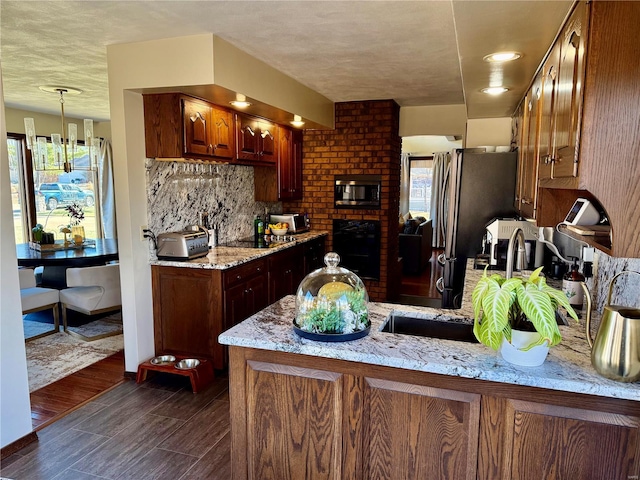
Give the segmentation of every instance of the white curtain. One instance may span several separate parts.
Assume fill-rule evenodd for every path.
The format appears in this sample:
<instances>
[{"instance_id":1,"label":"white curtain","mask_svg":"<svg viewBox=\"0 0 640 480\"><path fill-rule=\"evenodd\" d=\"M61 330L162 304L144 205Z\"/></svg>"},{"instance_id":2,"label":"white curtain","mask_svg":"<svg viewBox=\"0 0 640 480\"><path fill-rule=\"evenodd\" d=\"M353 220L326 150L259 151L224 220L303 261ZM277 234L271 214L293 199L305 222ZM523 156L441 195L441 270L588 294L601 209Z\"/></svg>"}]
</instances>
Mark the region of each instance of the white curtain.
<instances>
[{"instance_id":1,"label":"white curtain","mask_svg":"<svg viewBox=\"0 0 640 480\"><path fill-rule=\"evenodd\" d=\"M409 212L410 183L410 154L406 153L402 153L401 156L400 187L400 194L399 211L401 215L403 215Z\"/></svg>"},{"instance_id":2,"label":"white curtain","mask_svg":"<svg viewBox=\"0 0 640 480\"><path fill-rule=\"evenodd\" d=\"M445 193L444 187L446 175L450 163L451 157L450 153L446 152L436 152L433 156L433 168L431 198L431 215L433 230L432 246L435 248L443 248L445 239L444 224L446 205L443 201Z\"/></svg>"},{"instance_id":3,"label":"white curtain","mask_svg":"<svg viewBox=\"0 0 640 480\"><path fill-rule=\"evenodd\" d=\"M115 200L113 174L112 148L109 140L103 140L101 143L98 174L99 175L100 197L100 219L102 232L104 238L117 238L115 210Z\"/></svg>"}]
</instances>

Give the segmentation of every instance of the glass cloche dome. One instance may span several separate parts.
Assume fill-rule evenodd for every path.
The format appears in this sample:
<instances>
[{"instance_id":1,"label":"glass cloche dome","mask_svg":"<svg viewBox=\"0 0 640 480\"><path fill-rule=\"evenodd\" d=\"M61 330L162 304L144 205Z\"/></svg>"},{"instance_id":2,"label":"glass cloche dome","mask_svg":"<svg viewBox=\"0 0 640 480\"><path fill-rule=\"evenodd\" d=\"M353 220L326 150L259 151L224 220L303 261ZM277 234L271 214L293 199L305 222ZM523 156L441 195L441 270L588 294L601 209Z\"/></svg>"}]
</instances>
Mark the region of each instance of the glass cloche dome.
<instances>
[{"instance_id":1,"label":"glass cloche dome","mask_svg":"<svg viewBox=\"0 0 640 480\"><path fill-rule=\"evenodd\" d=\"M304 278L297 289L296 300L296 316L294 322L294 330L301 336L315 340L333 341L350 340L362 337L368 334L370 324L368 313L368 295L362 280L355 274L347 269L338 266L340 259L339 255L333 251L325 255L324 260L326 267L315 270Z\"/></svg>"}]
</instances>

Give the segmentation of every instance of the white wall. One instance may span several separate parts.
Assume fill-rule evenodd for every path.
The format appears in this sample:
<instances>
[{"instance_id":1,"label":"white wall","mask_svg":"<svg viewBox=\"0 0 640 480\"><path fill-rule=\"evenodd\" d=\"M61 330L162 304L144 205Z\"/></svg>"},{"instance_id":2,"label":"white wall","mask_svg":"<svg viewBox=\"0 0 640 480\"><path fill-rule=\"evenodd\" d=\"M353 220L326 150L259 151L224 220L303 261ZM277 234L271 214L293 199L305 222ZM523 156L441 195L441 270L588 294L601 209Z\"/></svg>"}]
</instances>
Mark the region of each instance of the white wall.
<instances>
[{"instance_id":1,"label":"white wall","mask_svg":"<svg viewBox=\"0 0 640 480\"><path fill-rule=\"evenodd\" d=\"M15 300L19 298L19 285L15 244L6 135L7 131L4 110L4 100L0 67L0 238L0 447L3 448L28 434L32 431L26 355L20 302Z\"/></svg>"},{"instance_id":2,"label":"white wall","mask_svg":"<svg viewBox=\"0 0 640 480\"><path fill-rule=\"evenodd\" d=\"M511 117L504 118L470 119L467 122L465 141L465 147L471 148L481 146L506 146L510 145L511 137Z\"/></svg>"}]
</instances>

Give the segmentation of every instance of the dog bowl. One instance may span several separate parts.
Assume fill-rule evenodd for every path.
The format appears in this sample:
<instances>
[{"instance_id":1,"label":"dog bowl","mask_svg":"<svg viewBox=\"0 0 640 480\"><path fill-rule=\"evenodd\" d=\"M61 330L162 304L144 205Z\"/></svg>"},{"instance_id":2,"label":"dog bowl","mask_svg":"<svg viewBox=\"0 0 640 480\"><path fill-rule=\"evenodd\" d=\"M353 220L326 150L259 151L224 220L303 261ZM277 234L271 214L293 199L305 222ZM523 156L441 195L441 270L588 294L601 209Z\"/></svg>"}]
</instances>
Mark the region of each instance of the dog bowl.
<instances>
[{"instance_id":1,"label":"dog bowl","mask_svg":"<svg viewBox=\"0 0 640 480\"><path fill-rule=\"evenodd\" d=\"M190 369L195 368L200 364L200 360L196 359L184 359L179 361L175 364L175 368L182 370L186 370Z\"/></svg>"},{"instance_id":2,"label":"dog bowl","mask_svg":"<svg viewBox=\"0 0 640 480\"><path fill-rule=\"evenodd\" d=\"M161 355L163 356L158 356L153 358L150 362L154 365L159 365L170 364L176 361L176 357L172 355Z\"/></svg>"}]
</instances>

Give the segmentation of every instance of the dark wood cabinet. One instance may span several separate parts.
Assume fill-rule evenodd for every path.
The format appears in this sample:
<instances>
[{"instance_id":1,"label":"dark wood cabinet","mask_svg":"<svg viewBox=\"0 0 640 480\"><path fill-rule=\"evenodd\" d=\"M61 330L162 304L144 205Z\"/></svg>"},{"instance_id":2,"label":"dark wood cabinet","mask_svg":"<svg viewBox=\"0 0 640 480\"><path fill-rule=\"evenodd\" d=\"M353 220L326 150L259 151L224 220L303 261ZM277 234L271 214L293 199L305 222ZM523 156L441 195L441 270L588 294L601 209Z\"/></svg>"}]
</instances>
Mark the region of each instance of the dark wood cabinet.
<instances>
[{"instance_id":1,"label":"dark wood cabinet","mask_svg":"<svg viewBox=\"0 0 640 480\"><path fill-rule=\"evenodd\" d=\"M164 159L186 159L231 161L235 155L235 137L233 112L198 99L177 93L143 95L145 126L146 157Z\"/></svg>"},{"instance_id":2,"label":"dark wood cabinet","mask_svg":"<svg viewBox=\"0 0 640 480\"><path fill-rule=\"evenodd\" d=\"M267 280L267 260L259 259L225 271L223 275L224 295L224 331L265 307L269 304Z\"/></svg>"},{"instance_id":3,"label":"dark wood cabinet","mask_svg":"<svg viewBox=\"0 0 640 480\"><path fill-rule=\"evenodd\" d=\"M298 200L302 199L302 132L299 130L286 129L282 128L280 131L279 150L279 160L277 166L278 200Z\"/></svg>"},{"instance_id":4,"label":"dark wood cabinet","mask_svg":"<svg viewBox=\"0 0 640 480\"><path fill-rule=\"evenodd\" d=\"M213 362L214 368L221 369L226 366L226 349L218 343L217 338L223 332L286 295L294 294L303 277L321 261L324 251L325 237L319 237L226 270L152 265L152 286L154 317L154 344L156 354L167 353L208 358Z\"/></svg>"},{"instance_id":5,"label":"dark wood cabinet","mask_svg":"<svg viewBox=\"0 0 640 480\"><path fill-rule=\"evenodd\" d=\"M238 113L236 117L237 154L236 159L237 163L249 165L276 165L277 157L277 149L279 138L279 127L275 124L260 118Z\"/></svg>"},{"instance_id":6,"label":"dark wood cabinet","mask_svg":"<svg viewBox=\"0 0 640 480\"><path fill-rule=\"evenodd\" d=\"M152 285L154 324L154 344L156 354L168 353L181 355L202 357L210 359L217 370L224 367L224 350L217 340L218 335L222 332L221 283L218 275L219 271L207 269L196 269L176 267L163 267L153 265L152 270Z\"/></svg>"},{"instance_id":7,"label":"dark wood cabinet","mask_svg":"<svg viewBox=\"0 0 640 480\"><path fill-rule=\"evenodd\" d=\"M518 479L627 480L640 475L640 402L511 385L289 353L230 346L230 392L233 476L235 480L252 478L389 479Z\"/></svg>"},{"instance_id":8,"label":"dark wood cabinet","mask_svg":"<svg viewBox=\"0 0 640 480\"><path fill-rule=\"evenodd\" d=\"M255 201L261 201L272 202L286 200L302 200L303 189L302 184L302 161L303 131L295 130L284 127L279 127L278 153L277 168L265 167L255 167Z\"/></svg>"}]
</instances>

